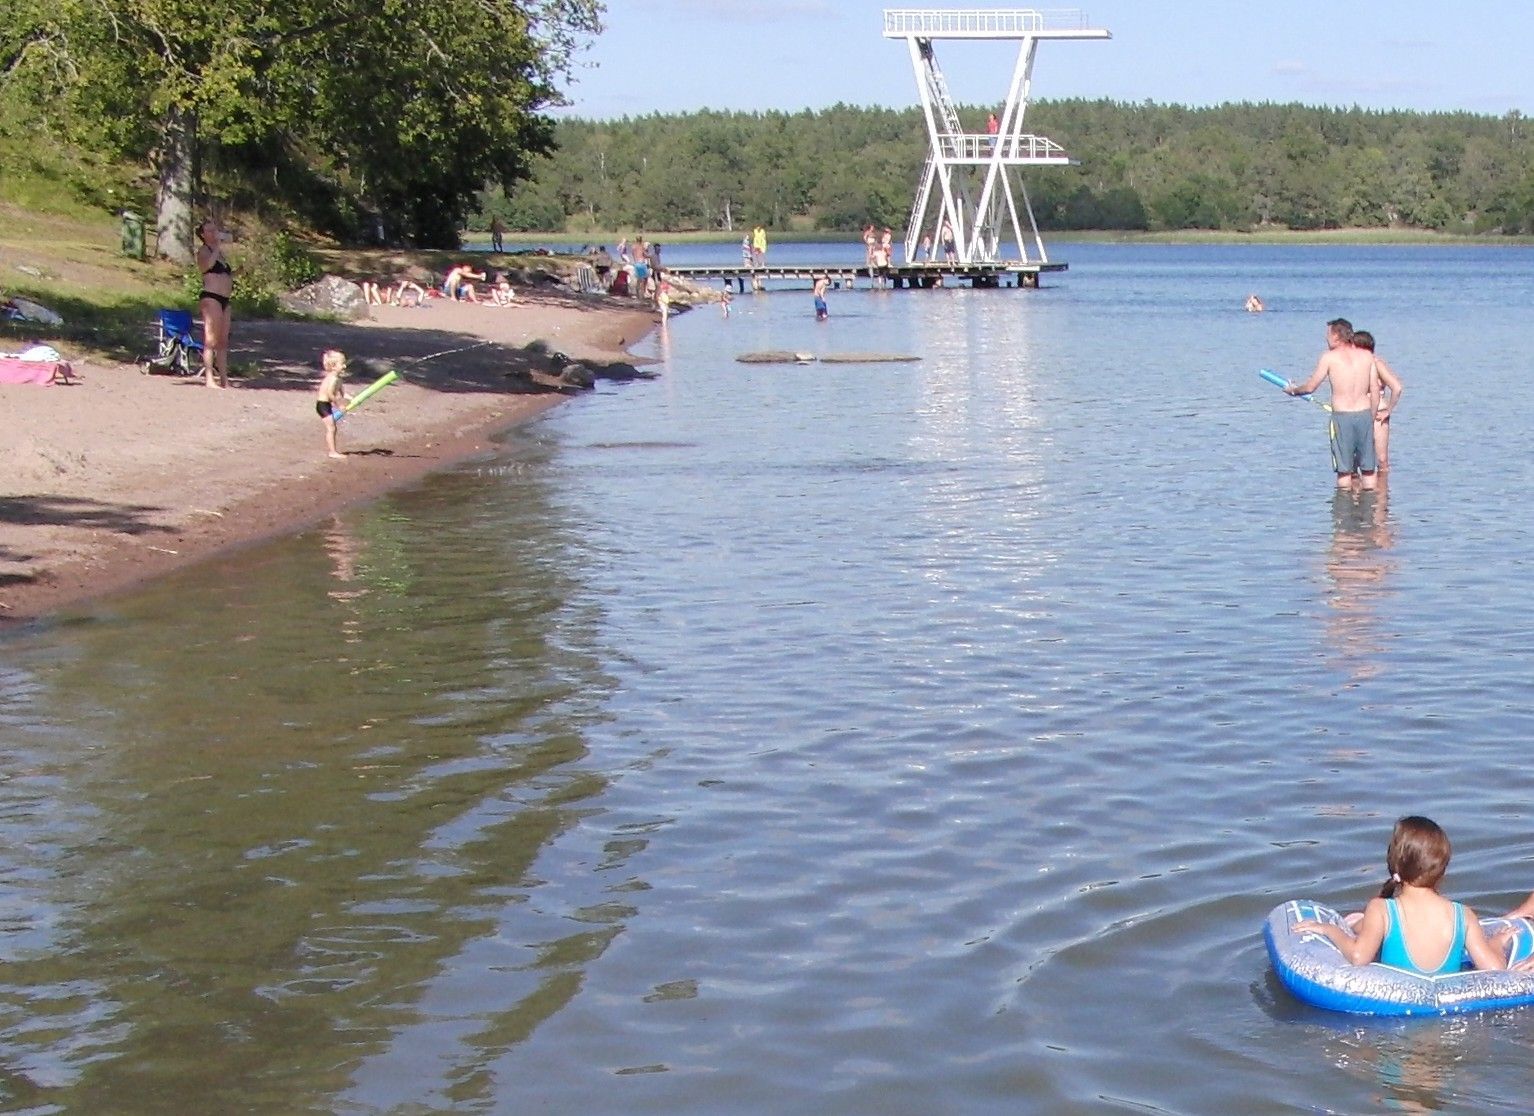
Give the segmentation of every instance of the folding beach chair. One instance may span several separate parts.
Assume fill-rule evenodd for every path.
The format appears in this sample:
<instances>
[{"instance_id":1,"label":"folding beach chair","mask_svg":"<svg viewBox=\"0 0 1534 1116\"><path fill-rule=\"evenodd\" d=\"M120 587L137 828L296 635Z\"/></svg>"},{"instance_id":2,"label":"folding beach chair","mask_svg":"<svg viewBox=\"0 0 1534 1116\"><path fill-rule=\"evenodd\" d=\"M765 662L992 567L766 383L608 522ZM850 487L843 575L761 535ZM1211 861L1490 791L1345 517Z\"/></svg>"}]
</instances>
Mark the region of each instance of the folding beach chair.
<instances>
[{"instance_id":1,"label":"folding beach chair","mask_svg":"<svg viewBox=\"0 0 1534 1116\"><path fill-rule=\"evenodd\" d=\"M141 370L146 373L166 373L184 376L200 374L203 345L192 333L193 321L190 311L162 309L157 312L158 350L156 355L144 358L141 362ZM192 354L198 354L197 362L192 361Z\"/></svg>"}]
</instances>

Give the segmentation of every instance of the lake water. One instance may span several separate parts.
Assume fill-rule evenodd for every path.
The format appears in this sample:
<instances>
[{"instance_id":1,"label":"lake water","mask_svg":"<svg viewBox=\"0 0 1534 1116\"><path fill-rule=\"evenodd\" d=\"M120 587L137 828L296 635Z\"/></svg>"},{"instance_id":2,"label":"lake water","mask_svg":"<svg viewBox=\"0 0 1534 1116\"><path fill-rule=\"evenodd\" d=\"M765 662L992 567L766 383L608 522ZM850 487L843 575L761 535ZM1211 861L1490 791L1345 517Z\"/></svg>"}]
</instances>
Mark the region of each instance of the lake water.
<instances>
[{"instance_id":1,"label":"lake water","mask_svg":"<svg viewBox=\"0 0 1534 1116\"><path fill-rule=\"evenodd\" d=\"M602 390L507 438L500 453L291 538L244 552L0 642L0 1105L12 1112L658 1113L1527 1112L1534 1011L1376 1024L1301 1007L1274 982L1259 934L1270 908L1297 895L1355 907L1377 888L1393 818L1426 812L1456 841L1446 891L1498 912L1534 888L1534 818L1527 514L1534 252L1526 248L1167 247L1055 245L1072 269L1039 290L833 291L829 322L813 322L808 291L747 296L681 317L644 345L663 377ZM1335 496L1320 411L1258 380L1258 367L1308 373L1336 314L1372 330L1409 389L1396 421L1388 493ZM745 366L736 353L762 349L911 352L915 364ZM1251 290L1270 311L1241 312Z\"/></svg>"}]
</instances>

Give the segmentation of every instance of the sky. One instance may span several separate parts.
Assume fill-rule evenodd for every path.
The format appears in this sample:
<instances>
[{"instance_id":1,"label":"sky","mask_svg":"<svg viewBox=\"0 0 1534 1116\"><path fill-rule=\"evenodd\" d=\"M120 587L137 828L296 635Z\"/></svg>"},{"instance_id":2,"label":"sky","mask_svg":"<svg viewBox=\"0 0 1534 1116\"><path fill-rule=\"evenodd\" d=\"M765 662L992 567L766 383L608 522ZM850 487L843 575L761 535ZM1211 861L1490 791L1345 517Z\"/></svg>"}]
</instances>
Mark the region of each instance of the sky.
<instances>
[{"instance_id":1,"label":"sky","mask_svg":"<svg viewBox=\"0 0 1534 1116\"><path fill-rule=\"evenodd\" d=\"M1421 0L1290 0L1286 3L1240 3L1230 0L1089 0L1079 5L1089 26L1113 32L1110 41L1043 41L1036 56L1033 89L1035 99L1088 98L1201 106L1240 101L1504 114L1514 109L1534 117L1534 68L1529 62L1534 39L1534 0L1465 0L1457 5ZM882 11L897 4L868 0L607 0L606 30L581 57L563 114L599 119L701 110L797 110L843 104L906 107L918 103L915 81L904 41L882 38ZM1017 53L1017 45L938 41L935 54L956 101L974 106L1003 99ZM939 8L1028 7L993 3L906 4ZM1036 6L1047 13L1063 6L1053 2Z\"/></svg>"}]
</instances>

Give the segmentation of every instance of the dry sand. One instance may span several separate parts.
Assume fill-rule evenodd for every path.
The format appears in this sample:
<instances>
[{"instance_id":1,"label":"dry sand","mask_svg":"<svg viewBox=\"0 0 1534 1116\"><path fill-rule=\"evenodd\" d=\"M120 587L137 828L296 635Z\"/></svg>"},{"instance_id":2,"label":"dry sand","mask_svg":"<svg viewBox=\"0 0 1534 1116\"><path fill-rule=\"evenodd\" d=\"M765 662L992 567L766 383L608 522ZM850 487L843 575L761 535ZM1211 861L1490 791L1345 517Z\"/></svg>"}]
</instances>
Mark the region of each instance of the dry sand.
<instances>
[{"instance_id":1,"label":"dry sand","mask_svg":"<svg viewBox=\"0 0 1534 1116\"><path fill-rule=\"evenodd\" d=\"M75 386L0 385L0 622L33 619L63 606L111 593L241 544L302 528L348 503L361 501L488 450L494 434L532 419L566 396L532 392L506 372L528 365L518 347L538 339L578 360L617 361L655 325L656 315L634 303L539 292L508 308L433 300L424 308L375 307L373 320L357 324L235 320L232 335L234 366L252 372L226 390L207 389L201 379L143 375L135 366L73 363L84 382ZM328 460L314 403L319 353L328 347L396 365L407 381L386 388L340 426L345 461ZM355 394L371 377L355 365L347 386Z\"/></svg>"}]
</instances>

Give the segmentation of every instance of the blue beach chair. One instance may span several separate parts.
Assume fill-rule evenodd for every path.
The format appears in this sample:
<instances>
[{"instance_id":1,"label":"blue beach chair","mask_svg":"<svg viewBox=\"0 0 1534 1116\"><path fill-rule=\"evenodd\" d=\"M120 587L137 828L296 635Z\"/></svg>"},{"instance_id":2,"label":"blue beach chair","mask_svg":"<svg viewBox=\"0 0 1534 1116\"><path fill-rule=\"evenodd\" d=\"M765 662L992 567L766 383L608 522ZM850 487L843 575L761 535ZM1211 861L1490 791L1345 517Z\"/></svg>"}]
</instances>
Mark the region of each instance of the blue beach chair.
<instances>
[{"instance_id":1,"label":"blue beach chair","mask_svg":"<svg viewBox=\"0 0 1534 1116\"><path fill-rule=\"evenodd\" d=\"M162 309L157 312L158 353L141 361L141 370L146 373L166 373L184 376L200 374L201 354L204 346L193 334L193 317L189 311ZM197 361L193 361L192 354L197 354Z\"/></svg>"}]
</instances>

